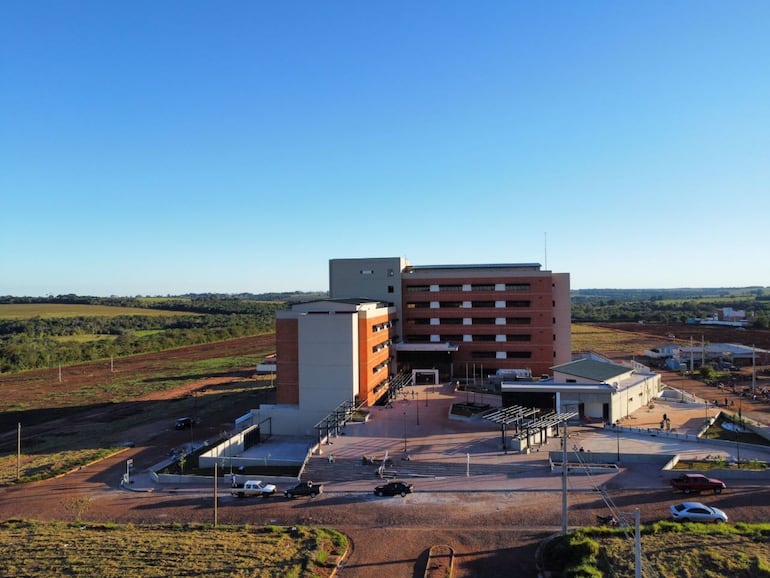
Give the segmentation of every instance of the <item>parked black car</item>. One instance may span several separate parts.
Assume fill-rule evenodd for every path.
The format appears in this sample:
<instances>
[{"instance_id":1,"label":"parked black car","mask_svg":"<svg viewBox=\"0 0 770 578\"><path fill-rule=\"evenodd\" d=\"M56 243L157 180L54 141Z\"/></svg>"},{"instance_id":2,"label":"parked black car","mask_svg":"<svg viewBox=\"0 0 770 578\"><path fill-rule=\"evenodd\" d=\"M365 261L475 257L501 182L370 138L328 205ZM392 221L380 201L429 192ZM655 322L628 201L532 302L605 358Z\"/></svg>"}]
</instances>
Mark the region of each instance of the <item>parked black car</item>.
<instances>
[{"instance_id":1,"label":"parked black car","mask_svg":"<svg viewBox=\"0 0 770 578\"><path fill-rule=\"evenodd\" d=\"M193 419L189 417L184 417L176 420L175 427L176 430L181 430L191 428L193 425Z\"/></svg>"},{"instance_id":2,"label":"parked black car","mask_svg":"<svg viewBox=\"0 0 770 578\"><path fill-rule=\"evenodd\" d=\"M311 481L299 482L296 486L295 486L284 491L285 496L289 498L294 498L300 496L308 496L313 497L323 492L323 484L315 484Z\"/></svg>"},{"instance_id":3,"label":"parked black car","mask_svg":"<svg viewBox=\"0 0 770 578\"><path fill-rule=\"evenodd\" d=\"M412 493L414 489L414 485L401 481L391 481L386 484L377 486L374 491L374 495L381 496L387 495L388 496L401 495L402 497L409 493Z\"/></svg>"}]
</instances>

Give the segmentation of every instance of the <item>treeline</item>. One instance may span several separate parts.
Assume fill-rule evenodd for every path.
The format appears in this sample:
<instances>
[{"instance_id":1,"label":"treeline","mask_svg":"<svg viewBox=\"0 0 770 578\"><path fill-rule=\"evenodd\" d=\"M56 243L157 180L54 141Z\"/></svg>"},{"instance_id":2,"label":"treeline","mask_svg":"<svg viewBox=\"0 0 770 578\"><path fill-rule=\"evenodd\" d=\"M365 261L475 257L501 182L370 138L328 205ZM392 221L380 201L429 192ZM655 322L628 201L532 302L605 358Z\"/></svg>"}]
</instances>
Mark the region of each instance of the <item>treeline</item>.
<instances>
[{"instance_id":1,"label":"treeline","mask_svg":"<svg viewBox=\"0 0 770 578\"><path fill-rule=\"evenodd\" d=\"M248 293L230 294L206 293L187 294L171 296L141 296L131 297L115 296L107 297L85 296L73 294L65 294L54 296L39 297L19 296L0 296L0 304L70 304L149 308L153 309L174 310L173 307L182 307L186 304L190 311L213 306L216 310L242 310L249 307L249 302L274 302L291 303L325 298L329 295L324 292L295 292L276 292L257 294Z\"/></svg>"},{"instance_id":2,"label":"treeline","mask_svg":"<svg viewBox=\"0 0 770 578\"><path fill-rule=\"evenodd\" d=\"M188 311L191 315L147 316L140 315L48 318L37 317L19 320L0 320L0 372L13 372L72 364L112 357L160 351L179 347L220 341L274 331L275 312L286 307L284 302L257 302L231 298L220 300L210 298L190 301L154 303L151 308L178 311ZM120 304L114 299L89 298L86 304L138 307L142 306L130 299Z\"/></svg>"},{"instance_id":3,"label":"treeline","mask_svg":"<svg viewBox=\"0 0 770 578\"><path fill-rule=\"evenodd\" d=\"M612 322L683 323L692 318L702 318L714 315L717 310L729 307L746 312L746 318L752 327L764 329L770 327L770 302L768 290L760 288L747 288L743 289L725 289L617 290L578 290L572 292L572 321L577 322Z\"/></svg>"}]
</instances>

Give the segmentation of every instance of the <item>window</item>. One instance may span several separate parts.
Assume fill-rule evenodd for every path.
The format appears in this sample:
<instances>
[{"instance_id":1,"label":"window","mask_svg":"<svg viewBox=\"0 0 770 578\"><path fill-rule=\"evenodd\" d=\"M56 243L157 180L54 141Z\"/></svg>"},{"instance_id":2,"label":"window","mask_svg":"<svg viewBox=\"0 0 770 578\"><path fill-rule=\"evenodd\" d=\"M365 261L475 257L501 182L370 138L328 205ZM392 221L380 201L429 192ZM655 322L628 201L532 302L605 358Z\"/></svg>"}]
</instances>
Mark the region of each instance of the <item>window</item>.
<instances>
[{"instance_id":1,"label":"window","mask_svg":"<svg viewBox=\"0 0 770 578\"><path fill-rule=\"evenodd\" d=\"M496 358L496 353L493 351L473 351L471 357L474 359L492 359Z\"/></svg>"},{"instance_id":2,"label":"window","mask_svg":"<svg viewBox=\"0 0 770 578\"><path fill-rule=\"evenodd\" d=\"M463 305L461 301L442 301L438 303L441 308L462 308Z\"/></svg>"},{"instance_id":3,"label":"window","mask_svg":"<svg viewBox=\"0 0 770 578\"><path fill-rule=\"evenodd\" d=\"M430 341L430 336L428 335L411 335L408 340L408 343L426 343Z\"/></svg>"},{"instance_id":4,"label":"window","mask_svg":"<svg viewBox=\"0 0 770 578\"><path fill-rule=\"evenodd\" d=\"M387 290L388 293L394 293L394 286L392 285L388 285Z\"/></svg>"},{"instance_id":5,"label":"window","mask_svg":"<svg viewBox=\"0 0 770 578\"><path fill-rule=\"evenodd\" d=\"M472 307L477 308L494 308L495 306L495 302L493 301L472 301Z\"/></svg>"},{"instance_id":6,"label":"window","mask_svg":"<svg viewBox=\"0 0 770 578\"><path fill-rule=\"evenodd\" d=\"M390 340L383 342L376 345L372 347L372 353L375 354L389 347L391 343Z\"/></svg>"},{"instance_id":7,"label":"window","mask_svg":"<svg viewBox=\"0 0 770 578\"><path fill-rule=\"evenodd\" d=\"M463 319L461 318L440 318L439 322L440 322L441 325L462 325L463 323Z\"/></svg>"},{"instance_id":8,"label":"window","mask_svg":"<svg viewBox=\"0 0 770 578\"><path fill-rule=\"evenodd\" d=\"M458 341L462 341L463 337L462 335L452 334L442 334L444 335L440 335L440 340L443 342Z\"/></svg>"},{"instance_id":9,"label":"window","mask_svg":"<svg viewBox=\"0 0 770 578\"><path fill-rule=\"evenodd\" d=\"M430 289L428 285L410 285L406 287L407 292L428 292Z\"/></svg>"},{"instance_id":10,"label":"window","mask_svg":"<svg viewBox=\"0 0 770 578\"><path fill-rule=\"evenodd\" d=\"M495 318L487 318L475 317L473 318L472 319L472 324L475 325L495 325Z\"/></svg>"},{"instance_id":11,"label":"window","mask_svg":"<svg viewBox=\"0 0 770 578\"><path fill-rule=\"evenodd\" d=\"M524 352L508 352L506 356L507 358L520 359L528 359L532 356L531 352L526 351Z\"/></svg>"},{"instance_id":12,"label":"window","mask_svg":"<svg viewBox=\"0 0 770 578\"><path fill-rule=\"evenodd\" d=\"M527 300L513 300L511 301L506 301L506 307L517 308L531 307L531 301Z\"/></svg>"},{"instance_id":13,"label":"window","mask_svg":"<svg viewBox=\"0 0 770 578\"><path fill-rule=\"evenodd\" d=\"M438 290L442 292L457 292L462 291L462 286L460 285L439 285L439 286Z\"/></svg>"},{"instance_id":14,"label":"window","mask_svg":"<svg viewBox=\"0 0 770 578\"><path fill-rule=\"evenodd\" d=\"M493 291L496 289L495 288L494 284L474 284L470 287L472 291Z\"/></svg>"},{"instance_id":15,"label":"window","mask_svg":"<svg viewBox=\"0 0 770 578\"><path fill-rule=\"evenodd\" d=\"M408 302L406 306L407 309L415 309L430 308L430 303L428 302Z\"/></svg>"},{"instance_id":16,"label":"window","mask_svg":"<svg viewBox=\"0 0 770 578\"><path fill-rule=\"evenodd\" d=\"M371 326L371 331L372 333L376 333L383 330L392 328L393 326L392 322L388 321L383 323L375 324Z\"/></svg>"},{"instance_id":17,"label":"window","mask_svg":"<svg viewBox=\"0 0 770 578\"><path fill-rule=\"evenodd\" d=\"M474 342L492 342L496 341L496 336L494 335L473 335L472 337Z\"/></svg>"},{"instance_id":18,"label":"window","mask_svg":"<svg viewBox=\"0 0 770 578\"><path fill-rule=\"evenodd\" d=\"M505 288L507 292L508 291L529 291L531 286L527 283L521 283L519 284L506 284Z\"/></svg>"},{"instance_id":19,"label":"window","mask_svg":"<svg viewBox=\"0 0 770 578\"><path fill-rule=\"evenodd\" d=\"M506 336L506 340L512 342L526 342L531 341L531 335L527 334L513 334Z\"/></svg>"},{"instance_id":20,"label":"window","mask_svg":"<svg viewBox=\"0 0 770 578\"><path fill-rule=\"evenodd\" d=\"M512 317L505 320L508 325L531 325L531 317Z\"/></svg>"}]
</instances>

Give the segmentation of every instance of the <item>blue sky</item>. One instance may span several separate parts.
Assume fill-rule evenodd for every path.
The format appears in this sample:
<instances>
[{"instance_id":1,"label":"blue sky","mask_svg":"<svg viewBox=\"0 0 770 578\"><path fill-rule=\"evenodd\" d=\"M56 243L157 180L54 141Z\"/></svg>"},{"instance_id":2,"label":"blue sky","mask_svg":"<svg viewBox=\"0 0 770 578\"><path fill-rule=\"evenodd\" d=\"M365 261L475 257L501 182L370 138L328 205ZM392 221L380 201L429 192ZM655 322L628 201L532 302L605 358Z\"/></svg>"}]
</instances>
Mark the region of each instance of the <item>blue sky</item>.
<instances>
[{"instance_id":1,"label":"blue sky","mask_svg":"<svg viewBox=\"0 0 770 578\"><path fill-rule=\"evenodd\" d=\"M329 258L406 256L413 264L541 262L553 271L571 273L572 288L770 286L768 218L770 206L770 1L380 2L10 1L0 4L0 295L160 295L193 292L253 292L327 289Z\"/></svg>"}]
</instances>

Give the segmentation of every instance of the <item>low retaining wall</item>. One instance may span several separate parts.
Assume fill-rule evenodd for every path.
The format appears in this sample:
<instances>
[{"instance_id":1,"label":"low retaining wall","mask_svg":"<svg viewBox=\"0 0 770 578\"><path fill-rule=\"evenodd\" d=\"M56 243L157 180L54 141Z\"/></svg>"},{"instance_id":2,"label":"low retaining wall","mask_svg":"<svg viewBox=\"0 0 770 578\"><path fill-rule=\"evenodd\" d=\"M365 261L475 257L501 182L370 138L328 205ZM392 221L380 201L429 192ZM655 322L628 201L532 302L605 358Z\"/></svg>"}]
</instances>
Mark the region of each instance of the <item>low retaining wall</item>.
<instances>
[{"instance_id":1,"label":"low retaining wall","mask_svg":"<svg viewBox=\"0 0 770 578\"><path fill-rule=\"evenodd\" d=\"M567 462L567 472L577 471L578 473L593 474L615 473L619 471L619 467L615 464L591 464L575 462ZM561 461L550 463L550 469L552 473L563 473L563 465Z\"/></svg>"},{"instance_id":2,"label":"low retaining wall","mask_svg":"<svg viewBox=\"0 0 770 578\"><path fill-rule=\"evenodd\" d=\"M755 483L766 485L770 484L770 470L727 469L719 468L704 470L676 469L678 470L668 469L664 469L664 479L667 481L683 474L701 474L711 478L716 478L725 481L738 479L745 480L750 477Z\"/></svg>"},{"instance_id":3,"label":"low retaining wall","mask_svg":"<svg viewBox=\"0 0 770 578\"><path fill-rule=\"evenodd\" d=\"M567 451L567 463L606 464L648 463L659 464L662 468L673 456L669 455L625 453L621 453L619 461L617 452L595 452L587 451L583 452ZM549 452L549 460L553 463L557 463L561 464L563 460L563 452L554 450Z\"/></svg>"},{"instance_id":4,"label":"low retaining wall","mask_svg":"<svg viewBox=\"0 0 770 578\"><path fill-rule=\"evenodd\" d=\"M213 487L214 481L214 476L183 475L181 474L158 474L153 471L150 475L156 483L163 484L186 485L207 485ZM241 484L248 480L258 479L266 483L271 483L277 486L282 486L293 485L297 483L297 477L273 476L249 475L241 475L235 474L236 482ZM223 471L223 475L219 477L219 487L224 492L229 491L231 484L231 475Z\"/></svg>"}]
</instances>

